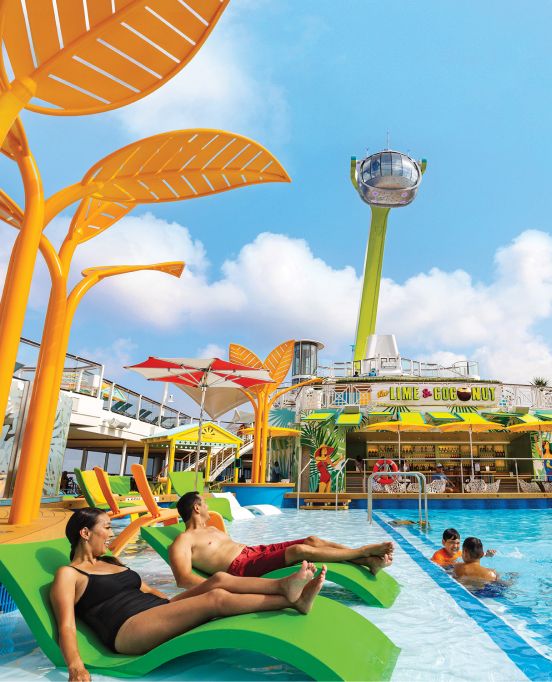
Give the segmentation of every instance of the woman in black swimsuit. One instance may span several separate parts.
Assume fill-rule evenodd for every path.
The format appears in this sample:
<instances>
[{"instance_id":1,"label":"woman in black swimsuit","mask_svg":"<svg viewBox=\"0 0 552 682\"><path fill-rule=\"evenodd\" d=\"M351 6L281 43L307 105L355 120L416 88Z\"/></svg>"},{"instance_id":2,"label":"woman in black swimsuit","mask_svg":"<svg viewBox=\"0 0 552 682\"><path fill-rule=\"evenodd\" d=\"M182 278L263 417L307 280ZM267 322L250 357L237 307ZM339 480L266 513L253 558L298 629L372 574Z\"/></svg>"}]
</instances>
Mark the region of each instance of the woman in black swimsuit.
<instances>
[{"instance_id":1,"label":"woman in black swimsuit","mask_svg":"<svg viewBox=\"0 0 552 682\"><path fill-rule=\"evenodd\" d=\"M71 544L70 564L57 570L50 596L58 626L60 648L68 667L70 680L91 680L79 655L76 636L75 615L89 625L102 641L114 651L123 654L140 655L174 637L214 618L261 611L281 610L290 607L307 614L324 581L325 566L317 578L313 579L316 567L304 561L297 573L284 579L242 578L219 572L199 585L170 599L142 581L139 575L112 557L104 556L113 535L110 518L102 509L86 508L74 512L67 525L65 533Z\"/></svg>"}]
</instances>

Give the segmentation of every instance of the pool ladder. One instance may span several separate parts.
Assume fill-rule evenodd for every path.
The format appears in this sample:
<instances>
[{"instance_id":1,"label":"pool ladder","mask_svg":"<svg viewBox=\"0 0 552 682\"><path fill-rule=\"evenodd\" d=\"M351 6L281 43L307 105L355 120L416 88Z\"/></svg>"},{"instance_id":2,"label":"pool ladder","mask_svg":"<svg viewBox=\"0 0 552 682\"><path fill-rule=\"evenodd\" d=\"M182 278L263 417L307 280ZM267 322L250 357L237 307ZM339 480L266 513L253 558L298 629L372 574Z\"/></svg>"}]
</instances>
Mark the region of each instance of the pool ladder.
<instances>
[{"instance_id":1,"label":"pool ladder","mask_svg":"<svg viewBox=\"0 0 552 682\"><path fill-rule=\"evenodd\" d=\"M387 471L383 474L388 477L415 477L418 481L418 501L419 523L423 527L424 521L422 513L422 495L423 493L425 518L425 527L427 528L429 523L428 518L427 486L425 476L420 472L411 472ZM382 476L381 472L372 472L367 479L367 497L368 521L371 525L373 522L373 497L372 482L375 476Z\"/></svg>"}]
</instances>

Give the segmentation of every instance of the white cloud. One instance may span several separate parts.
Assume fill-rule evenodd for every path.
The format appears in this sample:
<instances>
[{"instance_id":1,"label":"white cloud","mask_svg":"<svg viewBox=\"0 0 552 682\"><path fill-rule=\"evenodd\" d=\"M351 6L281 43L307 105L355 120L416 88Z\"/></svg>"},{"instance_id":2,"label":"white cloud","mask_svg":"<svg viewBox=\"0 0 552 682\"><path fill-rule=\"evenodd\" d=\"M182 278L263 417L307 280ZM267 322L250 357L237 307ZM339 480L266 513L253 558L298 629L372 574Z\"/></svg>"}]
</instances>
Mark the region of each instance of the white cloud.
<instances>
[{"instance_id":1,"label":"white cloud","mask_svg":"<svg viewBox=\"0 0 552 682\"><path fill-rule=\"evenodd\" d=\"M103 346L90 348L86 347L81 348L78 352L79 356L95 361L105 366L105 375L112 380L116 380L123 381L127 372L123 367L132 363L135 359L134 352L138 347L136 343L130 338L125 338L121 337L116 339L107 346Z\"/></svg>"},{"instance_id":2,"label":"white cloud","mask_svg":"<svg viewBox=\"0 0 552 682\"><path fill-rule=\"evenodd\" d=\"M80 247L75 257L75 271L85 266L116 263L137 263L181 259L188 264L180 281L158 273L139 273L106 280L87 295L83 315L113 320L114 333L128 325L177 333L181 330L212 341L198 352L204 356L225 355L228 342L241 340L245 329L252 349L260 352L287 338L316 338L326 344L325 356L341 360L348 359L354 334L361 281L351 266L337 269L315 256L307 242L280 234L262 233L252 242L244 245L235 257L223 263L219 271L212 274L202 242L193 239L186 227L162 220L149 214L123 219L117 226ZM464 270L446 272L436 268L416 275L401 283L386 279L382 281L378 329L383 333L395 333L404 354L448 365L459 359L479 360L481 375L512 381L528 382L536 375L552 378L552 350L550 344L535 331L552 311L552 235L530 229L496 251L491 282L477 282ZM32 305L43 310L47 276L42 268L34 278ZM52 225L52 236L59 238L67 223L61 218ZM115 347L113 366L124 364ZM91 349L91 357L102 357L102 349Z\"/></svg>"},{"instance_id":3,"label":"white cloud","mask_svg":"<svg viewBox=\"0 0 552 682\"><path fill-rule=\"evenodd\" d=\"M112 114L128 135L134 138L166 131L196 127L223 129L266 140L273 139L286 140L288 133L288 107L283 88L270 80L270 76L260 66L256 47L252 44L247 32L228 16L224 15L200 51L182 71L162 87L147 97L134 104L117 110Z\"/></svg>"},{"instance_id":4,"label":"white cloud","mask_svg":"<svg viewBox=\"0 0 552 682\"><path fill-rule=\"evenodd\" d=\"M228 353L228 349L214 343L210 343L197 350L197 357L205 358L216 357L224 359L227 358Z\"/></svg>"}]
</instances>

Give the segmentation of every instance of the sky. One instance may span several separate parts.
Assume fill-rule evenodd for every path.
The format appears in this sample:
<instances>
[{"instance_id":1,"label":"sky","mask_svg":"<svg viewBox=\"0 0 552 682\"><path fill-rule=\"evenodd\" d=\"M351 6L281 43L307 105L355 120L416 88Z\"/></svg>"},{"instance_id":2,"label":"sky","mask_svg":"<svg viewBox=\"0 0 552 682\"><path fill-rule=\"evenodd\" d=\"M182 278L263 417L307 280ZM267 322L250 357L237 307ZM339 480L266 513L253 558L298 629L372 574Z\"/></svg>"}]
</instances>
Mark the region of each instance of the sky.
<instances>
[{"instance_id":1,"label":"sky","mask_svg":"<svg viewBox=\"0 0 552 682\"><path fill-rule=\"evenodd\" d=\"M87 294L75 317L69 351L105 363L107 376L156 398L163 391L122 368L149 356L226 356L229 342L245 344L262 357L287 338L316 338L326 345L321 361L349 360L354 339L370 213L349 181L349 159L385 149L389 133L390 147L429 161L415 203L393 211L389 218L377 326L378 333L395 333L403 357L447 363L466 358L478 361L482 377L527 383L538 375L552 380L552 241L549 202L550 111L552 99L549 35L552 4L507 1L423 2L233 0L201 50L178 76L142 101L110 113L80 117L51 117L27 112L22 116L48 195L77 180L101 157L135 140L164 131L197 127L218 128L249 136L268 148L285 167L293 183L254 186L195 200L138 208L102 235L80 247L74 259L74 282L84 266L183 259L188 264L181 280L154 273L133 274L106 281ZM38 257L23 335L39 341L49 292L48 274ZM0 187L22 203L22 190L14 163L0 160ZM0 227L0 275L3 279L15 232L3 223ZM72 215L70 210L50 223L46 234L59 245Z\"/></svg>"}]
</instances>

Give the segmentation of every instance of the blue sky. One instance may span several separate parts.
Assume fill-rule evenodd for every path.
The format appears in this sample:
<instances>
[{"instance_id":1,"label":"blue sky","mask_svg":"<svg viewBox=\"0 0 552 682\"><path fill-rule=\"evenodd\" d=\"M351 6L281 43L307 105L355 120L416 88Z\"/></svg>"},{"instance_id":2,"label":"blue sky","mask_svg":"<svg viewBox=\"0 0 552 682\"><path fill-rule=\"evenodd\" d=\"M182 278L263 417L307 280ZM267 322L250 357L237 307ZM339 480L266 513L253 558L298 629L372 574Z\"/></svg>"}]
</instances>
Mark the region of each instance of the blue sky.
<instances>
[{"instance_id":1,"label":"blue sky","mask_svg":"<svg viewBox=\"0 0 552 682\"><path fill-rule=\"evenodd\" d=\"M187 275L179 284L157 275L138 275L105 284L89 295L76 317L69 350L105 360L110 375L145 391L149 388L120 367L151 354L191 356L209 348L225 349L230 341L244 343L262 355L288 337L310 336L325 342L327 359L348 359L354 331L370 211L355 194L348 177L349 158L384 148L389 130L391 147L428 159L428 168L415 203L390 214L377 330L395 333L404 356L448 361L463 357L479 360L485 376L522 381L540 375L551 377L552 242L549 217L550 81L549 30L552 8L548 3L486 2L418 2L233 0L202 50L182 74L146 100L116 112L89 117L63 118L24 114L24 121L49 194L79 178L98 158L135 139L173 128L218 127L253 137L277 156L294 180L291 185L258 186L203 199L136 209L130 219L88 245L75 265L182 258L188 262ZM49 287L43 266L38 264L24 334L38 340ZM19 200L22 196L14 169L4 160L0 165L3 189ZM8 227L1 227L0 268L4 266L12 236ZM61 237L65 221L58 220L47 231L55 241Z\"/></svg>"}]
</instances>

